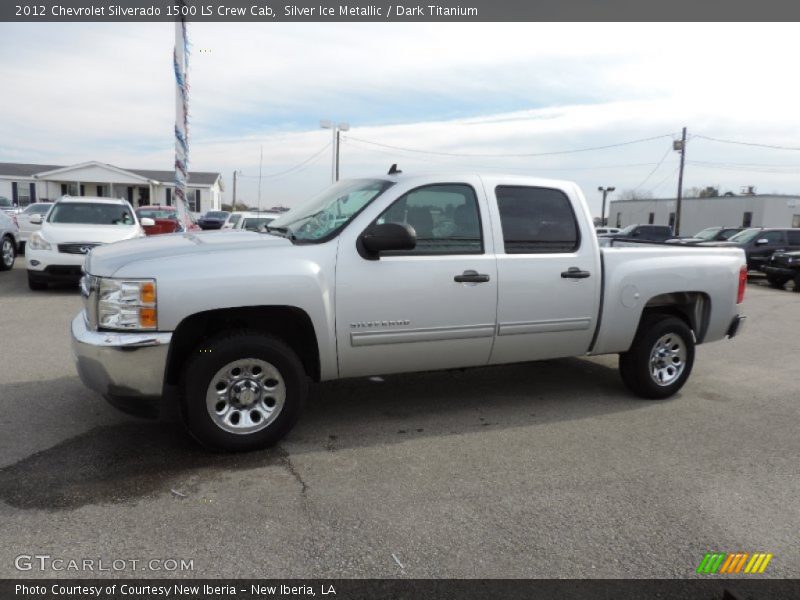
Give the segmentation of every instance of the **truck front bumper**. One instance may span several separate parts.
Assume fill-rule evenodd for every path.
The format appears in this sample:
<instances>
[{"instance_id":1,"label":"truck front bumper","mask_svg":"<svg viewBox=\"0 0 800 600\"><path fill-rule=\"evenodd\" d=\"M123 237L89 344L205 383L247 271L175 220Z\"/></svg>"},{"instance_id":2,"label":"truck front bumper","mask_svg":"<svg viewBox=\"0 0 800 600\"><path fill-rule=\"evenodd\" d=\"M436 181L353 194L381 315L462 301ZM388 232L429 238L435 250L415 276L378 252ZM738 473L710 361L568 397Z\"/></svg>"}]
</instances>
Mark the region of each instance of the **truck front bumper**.
<instances>
[{"instance_id":1,"label":"truck front bumper","mask_svg":"<svg viewBox=\"0 0 800 600\"><path fill-rule=\"evenodd\" d=\"M73 320L71 326L72 349L78 373L84 385L100 394L113 405L123 411L140 416L157 417L162 394L167 357L172 334L168 332L138 333L92 331L88 327L82 311Z\"/></svg>"}]
</instances>

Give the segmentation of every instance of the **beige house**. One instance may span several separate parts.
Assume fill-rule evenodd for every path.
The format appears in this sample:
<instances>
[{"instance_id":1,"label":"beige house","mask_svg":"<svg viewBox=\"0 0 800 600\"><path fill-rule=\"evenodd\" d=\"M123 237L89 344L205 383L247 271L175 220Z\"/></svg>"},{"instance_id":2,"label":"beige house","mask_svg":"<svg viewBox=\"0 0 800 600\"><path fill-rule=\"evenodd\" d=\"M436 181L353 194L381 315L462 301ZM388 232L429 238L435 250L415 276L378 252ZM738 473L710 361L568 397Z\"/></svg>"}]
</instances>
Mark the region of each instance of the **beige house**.
<instances>
[{"instance_id":1,"label":"beige house","mask_svg":"<svg viewBox=\"0 0 800 600\"><path fill-rule=\"evenodd\" d=\"M92 161L69 166L10 163L0 163L0 198L6 197L19 206L26 206L32 202L56 199L64 195L79 196L95 196L125 198L135 207L150 205L172 205L174 193L174 171L131 169L117 167L113 165ZM217 172L190 172L187 190L187 199L193 212L201 213L211 210L219 210L222 200L223 184L221 174Z\"/></svg>"}]
</instances>

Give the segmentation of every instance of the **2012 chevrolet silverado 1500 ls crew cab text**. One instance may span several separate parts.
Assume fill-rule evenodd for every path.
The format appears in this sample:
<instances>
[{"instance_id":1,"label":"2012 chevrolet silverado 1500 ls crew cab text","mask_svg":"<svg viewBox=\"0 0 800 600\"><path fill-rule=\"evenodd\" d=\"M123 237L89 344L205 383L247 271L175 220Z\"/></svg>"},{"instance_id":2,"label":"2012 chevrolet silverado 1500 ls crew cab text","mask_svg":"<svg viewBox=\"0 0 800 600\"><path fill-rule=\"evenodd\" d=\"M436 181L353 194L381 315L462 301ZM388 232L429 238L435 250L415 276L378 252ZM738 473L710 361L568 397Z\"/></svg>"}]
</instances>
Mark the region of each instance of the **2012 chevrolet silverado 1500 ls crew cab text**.
<instances>
[{"instance_id":1,"label":"2012 chevrolet silverado 1500 ls crew cab text","mask_svg":"<svg viewBox=\"0 0 800 600\"><path fill-rule=\"evenodd\" d=\"M217 449L243 450L270 446L287 433L298 418L308 390L308 382L383 374L469 367L587 355L619 353L622 380L635 393L646 398L666 398L682 388L692 369L696 344L735 336L741 319L738 313L746 282L745 257L741 249L645 245L599 249L586 201L575 183L516 176L459 174L411 176L393 172L383 177L342 181L268 224L269 232L184 233L122 242L94 249L87 258L82 286L85 308L72 322L73 349L82 381L117 406L131 411L157 404L167 391L176 389L186 426L201 443Z\"/></svg>"}]
</instances>

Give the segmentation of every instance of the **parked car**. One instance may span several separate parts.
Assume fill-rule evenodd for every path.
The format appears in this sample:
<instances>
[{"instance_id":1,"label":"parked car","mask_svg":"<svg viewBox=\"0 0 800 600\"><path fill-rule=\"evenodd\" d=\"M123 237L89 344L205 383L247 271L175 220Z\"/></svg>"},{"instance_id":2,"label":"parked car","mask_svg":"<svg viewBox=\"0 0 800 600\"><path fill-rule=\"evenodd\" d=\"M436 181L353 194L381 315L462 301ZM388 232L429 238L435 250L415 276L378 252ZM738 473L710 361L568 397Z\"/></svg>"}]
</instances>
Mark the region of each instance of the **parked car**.
<instances>
[{"instance_id":1,"label":"parked car","mask_svg":"<svg viewBox=\"0 0 800 600\"><path fill-rule=\"evenodd\" d=\"M15 218L0 210L0 271L6 271L12 269L15 261L18 245L18 227Z\"/></svg>"},{"instance_id":2,"label":"parked car","mask_svg":"<svg viewBox=\"0 0 800 600\"><path fill-rule=\"evenodd\" d=\"M230 229L235 229L237 224L241 218L244 213L243 211L235 211L230 213L221 228L225 230Z\"/></svg>"},{"instance_id":3,"label":"parked car","mask_svg":"<svg viewBox=\"0 0 800 600\"><path fill-rule=\"evenodd\" d=\"M640 225L634 224L621 229L617 233L607 234L598 237L607 245L611 240L626 240L663 242L674 237L671 227L659 225Z\"/></svg>"},{"instance_id":4,"label":"parked car","mask_svg":"<svg viewBox=\"0 0 800 600\"><path fill-rule=\"evenodd\" d=\"M264 227L280 216L280 213L262 211L258 212L252 212L242 213L241 217L237 222L234 228L238 230L258 231L262 231Z\"/></svg>"},{"instance_id":5,"label":"parked car","mask_svg":"<svg viewBox=\"0 0 800 600\"><path fill-rule=\"evenodd\" d=\"M743 230L742 228L728 227L709 227L704 229L690 237L682 238L675 238L667 240L670 243L675 243L687 245L698 244L703 242L716 241L725 241Z\"/></svg>"},{"instance_id":6,"label":"parked car","mask_svg":"<svg viewBox=\"0 0 800 600\"><path fill-rule=\"evenodd\" d=\"M229 215L229 211L209 211L198 219L198 225L204 230L216 230L221 229L226 220Z\"/></svg>"},{"instance_id":7,"label":"parked car","mask_svg":"<svg viewBox=\"0 0 800 600\"><path fill-rule=\"evenodd\" d=\"M716 245L727 246L725 245L735 246L743 249L746 255L748 268L752 270L763 270L773 253L800 250L800 229L782 228L748 228L733 236L726 242L717 242Z\"/></svg>"},{"instance_id":8,"label":"parked car","mask_svg":"<svg viewBox=\"0 0 800 600\"><path fill-rule=\"evenodd\" d=\"M144 227L145 235L154 235L165 234L188 231L200 231L200 228L195 221L193 216L189 212L189 219L190 223L187 229L178 217L177 207L169 206L151 205L153 206L140 207L135 211L139 219L148 218L154 220L154 225Z\"/></svg>"},{"instance_id":9,"label":"parked car","mask_svg":"<svg viewBox=\"0 0 800 600\"><path fill-rule=\"evenodd\" d=\"M779 288L783 288L788 281L794 281L794 292L800 293L800 251L793 251L791 252L777 252L772 255L764 268L769 283L772 287Z\"/></svg>"},{"instance_id":10,"label":"parked car","mask_svg":"<svg viewBox=\"0 0 800 600\"><path fill-rule=\"evenodd\" d=\"M130 204L126 200L109 198L64 196L53 205L44 219L39 215L32 215L31 223L41 223L41 229L31 234L26 247L26 258L29 288L33 290L44 290L50 282L78 282L82 274L81 270L86 256L94 248L100 245L145 236L144 227L155 225L151 218L138 219Z\"/></svg>"},{"instance_id":11,"label":"parked car","mask_svg":"<svg viewBox=\"0 0 800 600\"><path fill-rule=\"evenodd\" d=\"M0 210L10 215L14 215L18 212L18 208L16 204L13 203L11 199L0 195Z\"/></svg>"},{"instance_id":12,"label":"parked car","mask_svg":"<svg viewBox=\"0 0 800 600\"><path fill-rule=\"evenodd\" d=\"M602 235L618 233L620 230L620 228L612 227L597 227L594 232L598 235Z\"/></svg>"},{"instance_id":13,"label":"parked car","mask_svg":"<svg viewBox=\"0 0 800 600\"><path fill-rule=\"evenodd\" d=\"M72 346L81 380L122 409L152 415L166 389L178 389L187 428L206 446L229 450L247 450L273 445L291 429L308 394L308 381L502 364L564 357L619 353L622 381L635 393L646 398L665 398L679 391L691 373L696 345L735 336L738 330L746 277L744 253L739 249L646 246L600 249L584 196L574 183L519 176L390 175L367 179L344 180L271 222L268 233L220 232L205 244L180 236L134 240L97 248L87 258L83 283L84 309L72 322Z\"/></svg>"},{"instance_id":14,"label":"parked car","mask_svg":"<svg viewBox=\"0 0 800 600\"><path fill-rule=\"evenodd\" d=\"M24 248L27 241L31 234L41 228L41 221L53 205L51 202L40 202L31 204L22 211L16 215L19 228L19 244L18 248L20 253L24 252ZM30 220L35 215L39 215L35 223Z\"/></svg>"}]
</instances>

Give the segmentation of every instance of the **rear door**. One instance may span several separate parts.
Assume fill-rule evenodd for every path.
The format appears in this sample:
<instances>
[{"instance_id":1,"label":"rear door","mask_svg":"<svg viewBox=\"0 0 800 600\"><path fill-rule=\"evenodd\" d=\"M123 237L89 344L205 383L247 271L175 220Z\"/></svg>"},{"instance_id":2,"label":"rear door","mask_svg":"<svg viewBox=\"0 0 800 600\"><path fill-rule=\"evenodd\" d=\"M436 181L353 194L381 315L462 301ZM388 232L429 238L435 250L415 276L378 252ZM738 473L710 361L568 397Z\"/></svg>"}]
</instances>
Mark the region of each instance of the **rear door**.
<instances>
[{"instance_id":1,"label":"rear door","mask_svg":"<svg viewBox=\"0 0 800 600\"><path fill-rule=\"evenodd\" d=\"M498 268L498 328L490 363L503 363L581 355L588 351L595 328L602 280L598 245L582 203L577 187L536 186L504 180L487 180L487 190L494 222Z\"/></svg>"},{"instance_id":2,"label":"rear door","mask_svg":"<svg viewBox=\"0 0 800 600\"><path fill-rule=\"evenodd\" d=\"M761 232L755 239L752 244L749 254L749 262L751 267L759 267L765 264L771 255L775 252L785 251L787 247L786 232L779 230Z\"/></svg>"}]
</instances>

